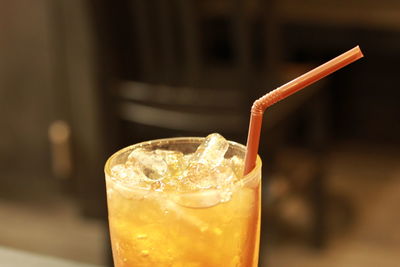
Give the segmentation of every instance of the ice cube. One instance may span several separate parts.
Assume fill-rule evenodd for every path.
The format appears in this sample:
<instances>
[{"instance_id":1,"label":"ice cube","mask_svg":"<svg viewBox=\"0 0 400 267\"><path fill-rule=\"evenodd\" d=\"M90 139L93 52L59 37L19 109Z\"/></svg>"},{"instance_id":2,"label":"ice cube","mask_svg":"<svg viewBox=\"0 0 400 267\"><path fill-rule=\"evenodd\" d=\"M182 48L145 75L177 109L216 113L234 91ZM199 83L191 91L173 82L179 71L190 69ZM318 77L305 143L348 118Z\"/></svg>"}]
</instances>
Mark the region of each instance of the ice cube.
<instances>
[{"instance_id":1,"label":"ice cube","mask_svg":"<svg viewBox=\"0 0 400 267\"><path fill-rule=\"evenodd\" d=\"M229 165L222 164L211 169L209 166L199 163L195 164L190 164L184 173L186 179L189 183L192 188L197 190L214 188L215 189L221 189L233 184L236 180L236 176L232 169Z\"/></svg>"},{"instance_id":2,"label":"ice cube","mask_svg":"<svg viewBox=\"0 0 400 267\"><path fill-rule=\"evenodd\" d=\"M211 169L204 165L198 164L191 166L186 174L187 175L180 185L182 190L185 192L194 192L191 194L177 194L176 197L175 202L182 206L194 208L199 208L210 207L222 202L227 202L232 198L233 186L236 183L237 179L230 165L224 164Z\"/></svg>"},{"instance_id":3,"label":"ice cube","mask_svg":"<svg viewBox=\"0 0 400 267\"><path fill-rule=\"evenodd\" d=\"M123 165L124 164L119 164L112 167L111 172L112 176L111 179L115 181L118 181L119 184L123 184L125 186L133 186L138 185L138 184L143 178L147 178L142 173L129 166Z\"/></svg>"},{"instance_id":4,"label":"ice cube","mask_svg":"<svg viewBox=\"0 0 400 267\"><path fill-rule=\"evenodd\" d=\"M211 176L212 169L208 166L206 165L201 163L193 162L194 163L190 163L186 170L184 172L184 180L186 181L186 185L190 188L190 186L193 190L206 189L213 187L215 184L212 177Z\"/></svg>"},{"instance_id":5,"label":"ice cube","mask_svg":"<svg viewBox=\"0 0 400 267\"><path fill-rule=\"evenodd\" d=\"M232 169L230 164L226 164L225 154L229 147L229 143L220 135L215 133L207 136L202 144L197 149L195 153L190 158L187 167L183 173L183 178L186 188L191 188L193 191L212 188L217 189L221 188L232 182L236 177Z\"/></svg>"},{"instance_id":6,"label":"ice cube","mask_svg":"<svg viewBox=\"0 0 400 267\"><path fill-rule=\"evenodd\" d=\"M229 144L226 139L217 133L214 133L207 136L202 144L198 147L196 151L190 159L191 163L200 163L206 165L211 168L220 165L223 160L224 160L224 156L229 147Z\"/></svg>"},{"instance_id":7,"label":"ice cube","mask_svg":"<svg viewBox=\"0 0 400 267\"><path fill-rule=\"evenodd\" d=\"M214 206L220 203L221 202L221 198L220 194L221 193L216 190L208 190L204 191L200 191L189 194L176 194L172 195L172 199L175 203L187 208L206 208ZM177 208L175 208L176 212Z\"/></svg>"},{"instance_id":8,"label":"ice cube","mask_svg":"<svg viewBox=\"0 0 400 267\"><path fill-rule=\"evenodd\" d=\"M138 198L140 199L143 195L143 190L147 190L151 189L151 183L148 182L149 178L148 178L141 172L129 166L123 164L119 164L112 167L111 171L111 175L110 179L115 182L110 183L108 182L107 188L114 188L120 194L129 199L134 198Z\"/></svg>"},{"instance_id":9,"label":"ice cube","mask_svg":"<svg viewBox=\"0 0 400 267\"><path fill-rule=\"evenodd\" d=\"M234 172L237 178L241 178L243 176L244 170L244 160L235 155L234 156L229 159L228 159L232 169Z\"/></svg>"},{"instance_id":10,"label":"ice cube","mask_svg":"<svg viewBox=\"0 0 400 267\"><path fill-rule=\"evenodd\" d=\"M117 177L121 178L125 178L129 175L128 174L127 170L123 164L119 164L114 166L111 168L111 173L113 178Z\"/></svg>"},{"instance_id":11,"label":"ice cube","mask_svg":"<svg viewBox=\"0 0 400 267\"><path fill-rule=\"evenodd\" d=\"M141 172L148 178L154 181L159 181L163 179L166 174L168 170L168 164L164 160L163 156L158 154L154 151L150 151L143 149L137 149L132 151L128 158L127 163L126 161L126 166L132 167L132 168Z\"/></svg>"},{"instance_id":12,"label":"ice cube","mask_svg":"<svg viewBox=\"0 0 400 267\"><path fill-rule=\"evenodd\" d=\"M164 150L158 149L154 151L157 155L161 156L168 166L168 173L170 176L174 176L179 177L187 166L187 162L184 160L184 156L182 152L176 151Z\"/></svg>"},{"instance_id":13,"label":"ice cube","mask_svg":"<svg viewBox=\"0 0 400 267\"><path fill-rule=\"evenodd\" d=\"M210 177L214 183L214 185L213 186L219 189L223 189L226 188L235 183L237 179L235 174L230 165L222 164L212 169L211 175Z\"/></svg>"}]
</instances>

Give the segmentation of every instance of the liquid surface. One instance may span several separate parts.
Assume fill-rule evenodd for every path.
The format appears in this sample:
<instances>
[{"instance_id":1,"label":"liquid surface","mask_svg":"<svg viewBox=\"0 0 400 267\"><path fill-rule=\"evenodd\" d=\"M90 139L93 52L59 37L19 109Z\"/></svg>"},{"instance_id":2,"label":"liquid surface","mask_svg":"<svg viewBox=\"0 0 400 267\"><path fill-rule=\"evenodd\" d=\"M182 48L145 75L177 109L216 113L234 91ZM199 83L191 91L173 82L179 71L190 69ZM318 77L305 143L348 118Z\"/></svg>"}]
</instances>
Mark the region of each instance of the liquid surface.
<instances>
[{"instance_id":1,"label":"liquid surface","mask_svg":"<svg viewBox=\"0 0 400 267\"><path fill-rule=\"evenodd\" d=\"M124 186L134 188L140 188L148 190L172 192L190 192L201 191L207 189L225 189L229 190L229 186L234 184L242 177L243 169L243 159L236 156L229 158L224 158L229 146L228 141L218 134L210 134L194 153L185 155L181 151L176 151L156 149L151 151L143 148L137 148L130 153L125 163L113 166L111 170L113 179L117 182Z\"/></svg>"}]
</instances>

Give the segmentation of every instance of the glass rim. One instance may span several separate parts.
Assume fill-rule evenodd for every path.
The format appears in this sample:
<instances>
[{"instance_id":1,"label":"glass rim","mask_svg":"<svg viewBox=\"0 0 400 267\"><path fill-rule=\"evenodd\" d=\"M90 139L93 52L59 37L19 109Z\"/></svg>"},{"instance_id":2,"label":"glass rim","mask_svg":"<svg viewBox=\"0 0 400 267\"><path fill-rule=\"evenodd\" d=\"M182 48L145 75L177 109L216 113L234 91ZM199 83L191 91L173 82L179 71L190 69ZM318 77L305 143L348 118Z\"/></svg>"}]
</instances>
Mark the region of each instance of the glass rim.
<instances>
[{"instance_id":1,"label":"glass rim","mask_svg":"<svg viewBox=\"0 0 400 267\"><path fill-rule=\"evenodd\" d=\"M166 144L172 141L178 142L187 141L192 141L200 143L206 138L204 137L172 137L170 138L166 138L150 140L141 142L131 145L125 147L117 151L110 156L107 160L104 167L104 171L106 176L113 177L111 173L111 164L113 160L120 155L130 150L141 147L145 147L156 143L160 144L164 143ZM256 165L251 172L247 174L242 178L238 181L234 183L234 188L243 187L249 183L261 171L262 163L261 158L257 154ZM188 192L169 192L148 190L143 188L137 187L128 187L122 184L117 181L112 181L127 190L136 190L142 191L148 193L161 193L185 195L188 194L195 194L220 190L214 188L204 189L200 191ZM230 147L241 149L245 152L247 147L237 142L228 140ZM260 177L261 180L261 174Z\"/></svg>"}]
</instances>

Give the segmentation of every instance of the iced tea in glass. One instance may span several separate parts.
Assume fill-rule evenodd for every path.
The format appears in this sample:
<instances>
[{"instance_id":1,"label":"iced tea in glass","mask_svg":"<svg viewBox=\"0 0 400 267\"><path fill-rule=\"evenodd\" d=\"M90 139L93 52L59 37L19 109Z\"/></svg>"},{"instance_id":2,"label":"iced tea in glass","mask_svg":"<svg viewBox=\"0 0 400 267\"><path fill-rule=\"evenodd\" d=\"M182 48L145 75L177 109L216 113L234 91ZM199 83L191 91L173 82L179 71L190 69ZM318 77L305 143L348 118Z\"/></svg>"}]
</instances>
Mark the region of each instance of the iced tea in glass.
<instances>
[{"instance_id":1,"label":"iced tea in glass","mask_svg":"<svg viewBox=\"0 0 400 267\"><path fill-rule=\"evenodd\" d=\"M223 160L224 167L216 166L218 170L223 169L218 174L218 183L209 185L208 178L203 181L201 177L204 173L203 165L190 165L191 156L198 151L199 145L204 143L204 138L172 138L145 142L124 148L110 157L105 167L109 220L114 263L118 267L147 266L180 266L184 267L197 266L219 267L224 266L257 266L258 262L260 223L260 202L261 159L257 159L256 167L246 176L233 179L224 176L231 176L231 171L224 170L227 164L238 174L243 171L242 166L245 150L244 146L234 142L228 142L229 146ZM156 163L144 160L140 165L144 169L143 173L138 173L128 163L131 159L133 152L138 150L156 156ZM159 154L167 164L167 172L158 166ZM184 160L186 165L182 168L180 160ZM151 164L157 165L153 171Z\"/></svg>"}]
</instances>

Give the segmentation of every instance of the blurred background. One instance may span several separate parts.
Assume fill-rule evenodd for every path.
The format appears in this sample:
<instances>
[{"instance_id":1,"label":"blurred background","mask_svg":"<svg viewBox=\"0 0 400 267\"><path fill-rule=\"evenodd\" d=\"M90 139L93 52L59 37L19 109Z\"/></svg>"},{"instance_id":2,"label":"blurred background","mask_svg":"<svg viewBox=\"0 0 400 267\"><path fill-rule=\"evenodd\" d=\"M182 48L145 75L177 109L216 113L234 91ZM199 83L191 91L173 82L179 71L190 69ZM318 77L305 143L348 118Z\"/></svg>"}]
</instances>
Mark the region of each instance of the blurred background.
<instances>
[{"instance_id":1,"label":"blurred background","mask_svg":"<svg viewBox=\"0 0 400 267\"><path fill-rule=\"evenodd\" d=\"M111 258L107 228L103 165L108 156L121 147L149 139L189 135L202 136L217 131L229 139L245 143L251 103L266 92L357 45L362 48L365 58L334 74L266 111L264 119L260 153L263 159L263 200L260 266L397 266L400 259L400 215L398 207L400 200L400 92L398 85L400 54L400 2L393 0L372 1L264 0L124 0L116 1L96 0L18 0L0 1L0 246L102 266L110 266Z\"/></svg>"}]
</instances>

